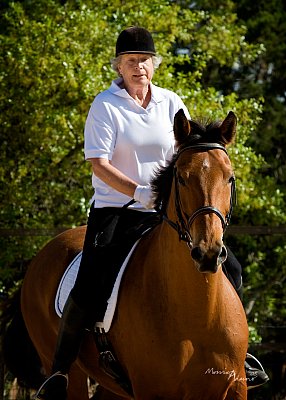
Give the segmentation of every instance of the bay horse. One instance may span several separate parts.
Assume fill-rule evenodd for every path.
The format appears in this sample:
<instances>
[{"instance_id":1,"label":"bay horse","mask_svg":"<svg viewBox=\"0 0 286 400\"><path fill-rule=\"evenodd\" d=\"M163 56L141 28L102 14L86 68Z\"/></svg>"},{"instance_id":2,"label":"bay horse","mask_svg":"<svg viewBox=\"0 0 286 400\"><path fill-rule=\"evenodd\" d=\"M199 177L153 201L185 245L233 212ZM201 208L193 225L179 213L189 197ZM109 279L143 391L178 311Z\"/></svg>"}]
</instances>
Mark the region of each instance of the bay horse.
<instances>
[{"instance_id":1,"label":"bay horse","mask_svg":"<svg viewBox=\"0 0 286 400\"><path fill-rule=\"evenodd\" d=\"M159 171L153 182L154 191L157 195L156 204L163 216L162 222L142 238L130 259L121 284L117 308L108 337L111 342L117 357L132 385L133 397L129 395L99 368L98 354L92 335L87 331L77 360L72 367L69 376L68 400L87 400L87 375L101 385L101 399L170 400L244 400L248 397L244 364L248 342L248 328L243 306L233 287L222 271L221 264L228 256L222 237L230 218L234 193L234 173L225 147L234 141L236 129L236 115L231 111L222 123L204 125L187 119L181 109L174 119L174 133L178 150L168 166ZM47 375L50 371L56 343L59 319L55 312L54 301L59 282L69 263L82 248L86 227L78 227L61 234L49 242L36 256L29 267L23 282L21 298L22 314L31 339L37 351Z\"/></svg>"}]
</instances>

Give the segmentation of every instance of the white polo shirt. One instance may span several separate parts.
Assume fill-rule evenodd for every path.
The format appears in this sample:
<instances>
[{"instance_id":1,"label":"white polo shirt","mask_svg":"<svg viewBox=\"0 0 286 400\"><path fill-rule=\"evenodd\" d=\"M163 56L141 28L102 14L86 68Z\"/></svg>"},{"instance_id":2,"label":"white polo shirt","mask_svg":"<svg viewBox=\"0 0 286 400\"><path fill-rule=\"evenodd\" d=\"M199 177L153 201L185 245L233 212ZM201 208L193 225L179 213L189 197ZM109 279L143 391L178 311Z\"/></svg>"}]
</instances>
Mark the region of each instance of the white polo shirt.
<instances>
[{"instance_id":1,"label":"white polo shirt","mask_svg":"<svg viewBox=\"0 0 286 400\"><path fill-rule=\"evenodd\" d=\"M116 79L109 88L96 96L91 106L85 125L85 159L104 158L112 161L112 165L139 184L144 185L149 184L159 166L165 166L172 157L175 143L173 131L174 116L179 109L183 108L186 115L190 119L188 111L178 95L170 91L151 84L151 100L146 109L142 107L130 96L126 90L119 87L121 78ZM131 198L111 188L93 174L92 181L94 192L91 202L95 201L95 207L120 207L129 202ZM131 207L144 210L140 203L136 203Z\"/></svg>"}]
</instances>

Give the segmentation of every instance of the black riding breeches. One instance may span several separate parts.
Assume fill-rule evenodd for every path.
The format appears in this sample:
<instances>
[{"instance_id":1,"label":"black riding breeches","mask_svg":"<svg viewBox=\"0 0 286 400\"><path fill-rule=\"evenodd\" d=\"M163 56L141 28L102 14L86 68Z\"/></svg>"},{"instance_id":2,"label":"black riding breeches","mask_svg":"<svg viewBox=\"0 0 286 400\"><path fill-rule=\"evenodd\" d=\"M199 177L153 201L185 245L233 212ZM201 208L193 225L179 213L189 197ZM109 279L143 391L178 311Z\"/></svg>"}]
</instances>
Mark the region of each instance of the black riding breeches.
<instances>
[{"instance_id":1,"label":"black riding breeches","mask_svg":"<svg viewBox=\"0 0 286 400\"><path fill-rule=\"evenodd\" d=\"M111 207L101 208L96 208L92 205L90 210L83 250L81 262L75 284L71 292L71 296L78 306L95 314L97 321L102 321L107 305L107 301L111 294L114 283L120 266L123 262L129 250L136 240L132 234L131 229L143 222L156 213L150 212L143 212L125 208L115 208Z\"/></svg>"}]
</instances>

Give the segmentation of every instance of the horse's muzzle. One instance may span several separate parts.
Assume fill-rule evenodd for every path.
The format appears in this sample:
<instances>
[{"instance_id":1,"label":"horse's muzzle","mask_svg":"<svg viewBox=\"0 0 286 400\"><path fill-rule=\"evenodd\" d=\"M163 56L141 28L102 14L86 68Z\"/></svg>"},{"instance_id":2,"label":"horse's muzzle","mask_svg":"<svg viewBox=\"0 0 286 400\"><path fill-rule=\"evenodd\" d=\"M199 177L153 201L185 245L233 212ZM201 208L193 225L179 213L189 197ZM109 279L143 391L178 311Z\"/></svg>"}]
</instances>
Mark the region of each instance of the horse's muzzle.
<instances>
[{"instance_id":1,"label":"horse's muzzle","mask_svg":"<svg viewBox=\"0 0 286 400\"><path fill-rule=\"evenodd\" d=\"M199 272L204 273L216 273L220 265L226 260L227 256L227 252L226 248L223 244L222 246L217 246L214 250L213 248L208 250L205 249L201 246L194 247L191 251L191 255L196 263Z\"/></svg>"}]
</instances>

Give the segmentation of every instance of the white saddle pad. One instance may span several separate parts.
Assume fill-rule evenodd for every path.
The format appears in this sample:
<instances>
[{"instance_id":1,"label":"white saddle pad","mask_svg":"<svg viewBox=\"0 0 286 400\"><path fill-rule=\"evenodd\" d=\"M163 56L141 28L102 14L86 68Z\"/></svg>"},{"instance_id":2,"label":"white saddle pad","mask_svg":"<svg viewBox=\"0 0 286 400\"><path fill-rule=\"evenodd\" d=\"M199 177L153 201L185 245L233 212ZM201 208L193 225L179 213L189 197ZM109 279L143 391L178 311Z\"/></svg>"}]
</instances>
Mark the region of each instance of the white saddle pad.
<instances>
[{"instance_id":1,"label":"white saddle pad","mask_svg":"<svg viewBox=\"0 0 286 400\"><path fill-rule=\"evenodd\" d=\"M77 275L79 267L81 260L82 252L80 252L74 259L67 268L60 282L55 299L55 311L60 318L62 315L63 309L68 297L70 292L74 285ZM126 258L119 272L116 280L114 285L112 293L109 299L107 309L104 318L103 323L98 323L95 325L104 328L107 333L110 329L116 307L119 289L122 277L129 260L140 239L133 245L133 246Z\"/></svg>"}]
</instances>

